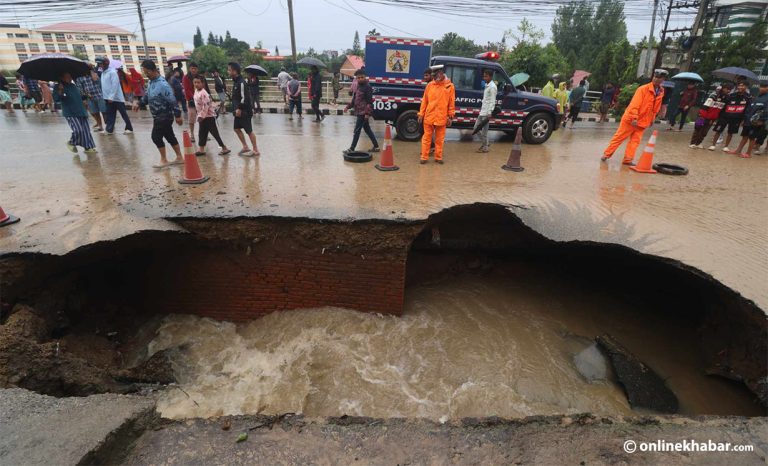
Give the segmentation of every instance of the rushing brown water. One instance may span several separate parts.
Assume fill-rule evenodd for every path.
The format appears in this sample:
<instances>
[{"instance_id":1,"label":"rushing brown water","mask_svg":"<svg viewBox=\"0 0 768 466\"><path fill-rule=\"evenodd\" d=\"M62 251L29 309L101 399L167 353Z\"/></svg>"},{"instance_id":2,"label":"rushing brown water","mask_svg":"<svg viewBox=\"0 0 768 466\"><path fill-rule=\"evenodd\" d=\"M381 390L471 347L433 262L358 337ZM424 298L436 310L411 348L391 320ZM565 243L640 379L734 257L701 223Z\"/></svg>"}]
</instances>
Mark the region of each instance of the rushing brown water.
<instances>
[{"instance_id":1,"label":"rushing brown water","mask_svg":"<svg viewBox=\"0 0 768 466\"><path fill-rule=\"evenodd\" d=\"M610 333L665 378L680 400L680 413L758 415L763 412L747 389L722 379L705 376L693 326L614 296L601 289L588 290L547 274L527 270L523 273L452 277L437 284L409 287L404 317L382 316L330 308L275 313L243 325L179 315L167 317L149 348L149 353L179 346L174 362L181 389L170 388L163 393L158 408L165 418L204 417L233 414L297 412L310 416L362 415L377 417L422 417L441 420L471 416L497 416L510 417L587 412L606 414L632 414L621 387L602 374L604 361L590 349L595 335ZM584 365L593 366L586 379Z\"/></svg>"}]
</instances>

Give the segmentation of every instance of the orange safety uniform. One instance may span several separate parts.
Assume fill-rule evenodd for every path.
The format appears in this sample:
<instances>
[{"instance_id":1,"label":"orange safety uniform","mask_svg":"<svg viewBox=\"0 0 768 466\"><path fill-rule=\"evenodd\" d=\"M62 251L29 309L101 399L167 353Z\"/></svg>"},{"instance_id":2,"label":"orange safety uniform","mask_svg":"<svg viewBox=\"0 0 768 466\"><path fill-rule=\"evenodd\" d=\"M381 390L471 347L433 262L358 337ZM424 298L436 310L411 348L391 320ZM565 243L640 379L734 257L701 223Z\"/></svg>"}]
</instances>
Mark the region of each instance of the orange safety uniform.
<instances>
[{"instance_id":1,"label":"orange safety uniform","mask_svg":"<svg viewBox=\"0 0 768 466\"><path fill-rule=\"evenodd\" d=\"M604 152L604 156L611 157L624 140L629 139L627 144L623 162L627 163L633 160L645 129L652 125L660 109L665 90L660 86L658 94L652 82L638 88L635 93L621 120L620 125ZM632 125L633 120L638 124Z\"/></svg>"},{"instance_id":2,"label":"orange safety uniform","mask_svg":"<svg viewBox=\"0 0 768 466\"><path fill-rule=\"evenodd\" d=\"M447 77L440 81L433 80L426 86L418 115L423 119L424 132L422 140L421 160L428 160L433 134L435 142L435 160L442 160L446 127L448 118L454 119L455 113L455 87Z\"/></svg>"}]
</instances>

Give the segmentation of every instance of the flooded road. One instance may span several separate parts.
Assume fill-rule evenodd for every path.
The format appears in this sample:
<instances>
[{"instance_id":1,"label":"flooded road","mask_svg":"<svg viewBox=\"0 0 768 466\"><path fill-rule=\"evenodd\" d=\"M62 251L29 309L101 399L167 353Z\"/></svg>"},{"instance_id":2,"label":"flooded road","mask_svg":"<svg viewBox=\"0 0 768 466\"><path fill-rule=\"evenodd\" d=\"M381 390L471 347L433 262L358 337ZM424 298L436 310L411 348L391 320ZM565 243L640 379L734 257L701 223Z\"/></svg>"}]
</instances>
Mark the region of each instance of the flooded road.
<instances>
[{"instance_id":1,"label":"flooded road","mask_svg":"<svg viewBox=\"0 0 768 466\"><path fill-rule=\"evenodd\" d=\"M158 408L164 417L179 418L240 414L297 412L310 416L360 415L378 417L420 417L442 420L474 416L514 417L587 412L618 415L633 413L622 390L609 373L603 377L598 370L604 361L589 350L595 336L610 332L663 378L679 399L682 414L760 415L764 413L745 387L705 374L693 325L683 319L624 298L609 290L585 288L543 268L520 273L513 270L486 276L460 276L408 288L404 317L381 316L331 308L275 313L242 325L178 315L167 317L149 348L150 352L179 347L172 358L181 389L171 387L162 394ZM584 362L594 369L585 372Z\"/></svg>"},{"instance_id":2,"label":"flooded road","mask_svg":"<svg viewBox=\"0 0 768 466\"><path fill-rule=\"evenodd\" d=\"M204 185L181 187L177 182L182 168L160 171L150 168L158 156L149 138L150 122L145 113L134 116L137 130L134 135L97 136L98 156L71 155L63 145L70 132L62 118L50 115L17 114L0 118L0 136L7 144L0 160L0 206L22 218L22 223L0 230L0 253L34 251L62 254L89 243L115 239L138 230L179 228L164 218L183 216L299 216L340 219L353 218L420 219L453 205L485 201L509 206L525 223L553 240L618 243L646 253L675 259L703 271L757 303L763 310L768 309L768 290L764 279L768 270L768 157L760 156L747 160L717 152L688 149L689 128L683 133L660 132L655 161L685 164L691 171L687 177L636 174L619 165L616 159L606 166L597 160L616 126L582 123L574 130L557 131L545 145L523 147L523 173L512 174L499 169L506 160L512 141L496 132L490 154L474 154L476 143L462 139L460 131L449 131L444 166L418 164L418 144L394 141L395 159L401 171L381 174L370 164L344 163L340 151L349 144L354 119L334 115L321 124L285 120L285 115L262 115L253 119L263 156L254 159L210 155L199 159L203 172L212 179ZM225 142L234 144L230 116L221 120ZM384 126L377 122L374 129L382 135Z\"/></svg>"}]
</instances>

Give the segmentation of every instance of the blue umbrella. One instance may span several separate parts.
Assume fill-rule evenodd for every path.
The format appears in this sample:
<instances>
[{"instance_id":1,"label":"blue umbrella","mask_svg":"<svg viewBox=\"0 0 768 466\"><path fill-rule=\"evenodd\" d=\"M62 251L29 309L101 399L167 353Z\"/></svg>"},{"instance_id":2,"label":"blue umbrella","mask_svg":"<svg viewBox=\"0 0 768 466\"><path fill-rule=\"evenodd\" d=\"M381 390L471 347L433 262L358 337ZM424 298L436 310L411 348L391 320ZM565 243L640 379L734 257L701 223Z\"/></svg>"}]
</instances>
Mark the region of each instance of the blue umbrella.
<instances>
[{"instance_id":1,"label":"blue umbrella","mask_svg":"<svg viewBox=\"0 0 768 466\"><path fill-rule=\"evenodd\" d=\"M671 78L673 80L685 80L694 81L702 83L704 82L703 78L699 74L691 72L683 72L676 75Z\"/></svg>"},{"instance_id":2,"label":"blue umbrella","mask_svg":"<svg viewBox=\"0 0 768 466\"><path fill-rule=\"evenodd\" d=\"M528 79L531 77L527 74L521 72L514 75L510 78L513 86L516 87L521 85L528 81Z\"/></svg>"},{"instance_id":3,"label":"blue umbrella","mask_svg":"<svg viewBox=\"0 0 768 466\"><path fill-rule=\"evenodd\" d=\"M712 72L712 75L718 78L724 79L732 81L738 81L741 77L746 78L746 80L754 84L758 84L759 79L755 73L751 71L744 68L736 67L728 67L719 69Z\"/></svg>"}]
</instances>

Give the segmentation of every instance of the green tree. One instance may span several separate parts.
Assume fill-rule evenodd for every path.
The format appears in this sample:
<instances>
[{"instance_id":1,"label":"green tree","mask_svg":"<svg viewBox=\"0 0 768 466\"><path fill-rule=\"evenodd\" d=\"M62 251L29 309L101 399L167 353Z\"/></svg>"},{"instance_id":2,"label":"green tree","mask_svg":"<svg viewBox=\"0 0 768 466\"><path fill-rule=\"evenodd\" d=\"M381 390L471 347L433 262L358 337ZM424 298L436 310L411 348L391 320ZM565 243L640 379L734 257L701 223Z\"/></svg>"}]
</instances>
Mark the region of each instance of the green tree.
<instances>
[{"instance_id":1,"label":"green tree","mask_svg":"<svg viewBox=\"0 0 768 466\"><path fill-rule=\"evenodd\" d=\"M356 31L354 36L353 43L351 50L351 54L356 55L360 55L362 54L362 50L358 31Z\"/></svg>"},{"instance_id":2,"label":"green tree","mask_svg":"<svg viewBox=\"0 0 768 466\"><path fill-rule=\"evenodd\" d=\"M194 48L201 47L199 46L205 45L204 44L201 31L199 27L199 25L196 29L196 32L193 37L193 44Z\"/></svg>"},{"instance_id":3,"label":"green tree","mask_svg":"<svg viewBox=\"0 0 768 466\"><path fill-rule=\"evenodd\" d=\"M471 57L482 51L482 47L476 44L471 40L461 36L453 32L449 32L444 34L442 38L434 41L433 46L433 55L445 55L454 56Z\"/></svg>"},{"instance_id":4,"label":"green tree","mask_svg":"<svg viewBox=\"0 0 768 466\"><path fill-rule=\"evenodd\" d=\"M280 56L279 50L277 44L275 47L274 53L275 51L275 56Z\"/></svg>"},{"instance_id":5,"label":"green tree","mask_svg":"<svg viewBox=\"0 0 768 466\"><path fill-rule=\"evenodd\" d=\"M209 31L209 34L207 40L206 45L218 45L218 43L217 39L212 32Z\"/></svg>"},{"instance_id":6,"label":"green tree","mask_svg":"<svg viewBox=\"0 0 768 466\"><path fill-rule=\"evenodd\" d=\"M558 73L564 75L569 73L569 66L566 59L554 44L549 44L542 46L540 42L544 33L524 18L519 24L516 32L510 31L506 33L515 39L516 45L507 53L503 54L501 63L510 74L524 72L530 75L529 82L535 85L543 85L552 74Z\"/></svg>"},{"instance_id":7,"label":"green tree","mask_svg":"<svg viewBox=\"0 0 768 466\"><path fill-rule=\"evenodd\" d=\"M200 67L201 71L206 72L211 72L216 69L221 71L225 69L228 62L230 61L225 51L220 47L213 45L203 45L194 49L191 59L196 62Z\"/></svg>"},{"instance_id":8,"label":"green tree","mask_svg":"<svg viewBox=\"0 0 768 466\"><path fill-rule=\"evenodd\" d=\"M505 33L505 37L511 36L515 41L515 46L519 45L524 42L538 44L544 37L544 32L524 17L520 22L517 28L517 31L509 30Z\"/></svg>"}]
</instances>

